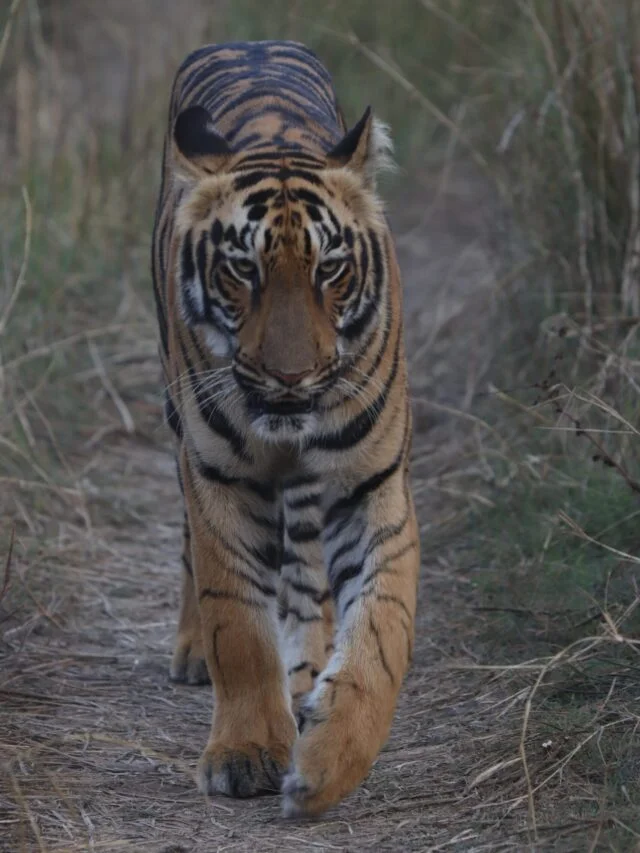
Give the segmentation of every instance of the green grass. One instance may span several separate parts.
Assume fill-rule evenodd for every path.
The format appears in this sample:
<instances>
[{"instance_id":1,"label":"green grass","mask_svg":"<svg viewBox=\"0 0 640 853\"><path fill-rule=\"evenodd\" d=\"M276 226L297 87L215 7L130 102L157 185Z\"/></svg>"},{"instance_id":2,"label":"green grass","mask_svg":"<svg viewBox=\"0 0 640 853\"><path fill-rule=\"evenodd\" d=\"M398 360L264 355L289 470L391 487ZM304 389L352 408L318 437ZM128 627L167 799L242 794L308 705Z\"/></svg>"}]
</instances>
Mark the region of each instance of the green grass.
<instances>
[{"instance_id":1,"label":"green grass","mask_svg":"<svg viewBox=\"0 0 640 853\"><path fill-rule=\"evenodd\" d=\"M493 475L485 478L483 493L492 505L480 508L476 500L466 529L465 556L473 561L468 571L475 614L478 663L496 668L496 675L513 696L504 734L523 738L531 791L530 824L563 824L572 820L584 821L599 845L592 849L627 850L640 829L637 804L640 793L640 744L636 706L639 666L640 498L622 474L637 475L637 434L576 433L575 424L557 415L567 400L521 411L494 401L483 411L504 440L496 447L487 439L482 454ZM591 405L572 412L586 430L606 428L602 413ZM629 406L619 406L633 424L638 400L617 388L616 392ZM568 423L569 432L539 429L541 416L556 427ZM603 463L603 457L613 459L618 467ZM589 441L588 434L602 447L602 452ZM550 391L537 391L545 400Z\"/></svg>"},{"instance_id":2,"label":"green grass","mask_svg":"<svg viewBox=\"0 0 640 853\"><path fill-rule=\"evenodd\" d=\"M640 507L637 497L618 475L580 457L571 459L547 460L537 467L540 480L524 473L494 495L494 507L473 519L474 560L478 561L472 577L483 607L496 614L488 620L487 633L494 639L495 651L511 656L516 652L531 656L552 652L559 642L570 641L593 630L592 617L608 611L615 617L636 598L633 581L640 576L639 566L607 550L606 545L633 556L640 552ZM563 512L595 542L586 541L562 519ZM632 636L640 629L639 612L624 627Z\"/></svg>"}]
</instances>

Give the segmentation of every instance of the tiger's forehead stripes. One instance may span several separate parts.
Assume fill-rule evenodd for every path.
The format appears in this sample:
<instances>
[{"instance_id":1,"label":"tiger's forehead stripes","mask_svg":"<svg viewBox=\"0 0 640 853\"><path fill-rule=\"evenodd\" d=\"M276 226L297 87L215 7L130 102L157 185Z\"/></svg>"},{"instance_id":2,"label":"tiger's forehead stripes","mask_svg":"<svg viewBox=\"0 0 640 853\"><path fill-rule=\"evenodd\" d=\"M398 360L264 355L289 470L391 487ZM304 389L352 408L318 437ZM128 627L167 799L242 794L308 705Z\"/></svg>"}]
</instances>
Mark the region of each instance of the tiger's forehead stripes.
<instances>
[{"instance_id":1,"label":"tiger's forehead stripes","mask_svg":"<svg viewBox=\"0 0 640 853\"><path fill-rule=\"evenodd\" d=\"M214 212L209 231L210 240L216 248L226 243L234 250L248 252L252 247L252 242L263 225L263 249L268 254L283 243L287 245L298 241L299 235L295 232L302 232L302 248L306 256L312 255L312 243L327 252L334 251L344 244L352 248L354 239L352 227L342 225L329 205L335 193L322 184L321 179L315 174L314 190L302 185L297 174L286 168L262 177L260 181L251 181L256 185L244 190L237 205L246 221L240 227L237 221L225 227L218 214ZM194 215L201 216L207 207L212 208L206 212L211 217L211 210L217 210L225 199L224 194L211 192L211 205L202 204L194 207ZM267 186L258 186L266 180ZM288 180L282 181L283 173ZM238 186L235 178L234 189Z\"/></svg>"}]
</instances>

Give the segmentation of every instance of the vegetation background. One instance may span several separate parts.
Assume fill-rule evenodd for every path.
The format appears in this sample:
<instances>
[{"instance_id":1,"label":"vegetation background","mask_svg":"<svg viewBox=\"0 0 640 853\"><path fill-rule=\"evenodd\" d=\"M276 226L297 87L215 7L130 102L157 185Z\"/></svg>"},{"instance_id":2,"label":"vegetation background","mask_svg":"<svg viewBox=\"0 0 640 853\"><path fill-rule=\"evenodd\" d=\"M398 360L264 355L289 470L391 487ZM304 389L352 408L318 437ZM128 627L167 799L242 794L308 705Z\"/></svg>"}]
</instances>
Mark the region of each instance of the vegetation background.
<instances>
[{"instance_id":1,"label":"vegetation background","mask_svg":"<svg viewBox=\"0 0 640 853\"><path fill-rule=\"evenodd\" d=\"M0 22L0 851L186 850L640 850L640 453L640 5L634 0L235 0L100 0L1 0ZM414 480L423 537L424 562L416 655L389 743L362 789L315 825L281 821L276 800L203 802L192 784L193 767L208 730L209 692L168 685L165 671L177 613L179 507L161 405L149 271L150 233L171 78L187 51L207 41L286 37L302 39L314 47L331 70L346 113L354 122L368 103L393 127L401 173L385 187L405 278L405 306L415 413Z\"/></svg>"}]
</instances>

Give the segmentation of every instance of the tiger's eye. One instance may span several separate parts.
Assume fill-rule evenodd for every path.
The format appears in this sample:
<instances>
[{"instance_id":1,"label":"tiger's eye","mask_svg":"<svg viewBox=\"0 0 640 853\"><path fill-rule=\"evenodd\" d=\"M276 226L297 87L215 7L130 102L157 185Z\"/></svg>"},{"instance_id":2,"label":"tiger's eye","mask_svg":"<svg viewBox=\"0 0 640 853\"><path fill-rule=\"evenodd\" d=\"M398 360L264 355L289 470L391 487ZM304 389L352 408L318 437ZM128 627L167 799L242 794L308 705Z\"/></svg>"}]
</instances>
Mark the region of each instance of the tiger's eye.
<instances>
[{"instance_id":1,"label":"tiger's eye","mask_svg":"<svg viewBox=\"0 0 640 853\"><path fill-rule=\"evenodd\" d=\"M341 259L332 259L320 263L317 270L319 275L324 278L330 277L336 274L344 265L344 261Z\"/></svg>"},{"instance_id":2,"label":"tiger's eye","mask_svg":"<svg viewBox=\"0 0 640 853\"><path fill-rule=\"evenodd\" d=\"M256 272L257 268L255 263L245 258L235 258L229 260L229 264L234 272L244 277L252 276Z\"/></svg>"}]
</instances>

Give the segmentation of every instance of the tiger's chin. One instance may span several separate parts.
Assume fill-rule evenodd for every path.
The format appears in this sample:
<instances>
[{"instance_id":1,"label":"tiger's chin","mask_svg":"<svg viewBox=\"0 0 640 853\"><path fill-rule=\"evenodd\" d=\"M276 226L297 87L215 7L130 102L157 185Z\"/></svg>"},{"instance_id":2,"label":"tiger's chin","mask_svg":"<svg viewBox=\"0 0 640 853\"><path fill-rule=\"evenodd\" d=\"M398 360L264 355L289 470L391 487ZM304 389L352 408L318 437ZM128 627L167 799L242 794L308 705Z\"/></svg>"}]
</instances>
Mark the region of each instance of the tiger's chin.
<instances>
[{"instance_id":1,"label":"tiger's chin","mask_svg":"<svg viewBox=\"0 0 640 853\"><path fill-rule=\"evenodd\" d=\"M264 441L276 444L284 443L301 445L318 431L319 421L315 412L301 414L289 415L264 413L254 417L251 422L252 430Z\"/></svg>"}]
</instances>

